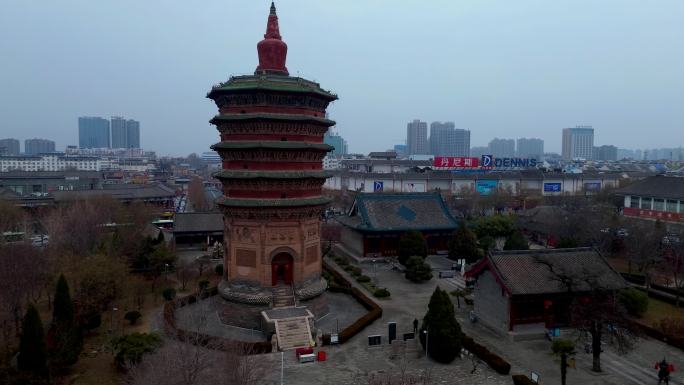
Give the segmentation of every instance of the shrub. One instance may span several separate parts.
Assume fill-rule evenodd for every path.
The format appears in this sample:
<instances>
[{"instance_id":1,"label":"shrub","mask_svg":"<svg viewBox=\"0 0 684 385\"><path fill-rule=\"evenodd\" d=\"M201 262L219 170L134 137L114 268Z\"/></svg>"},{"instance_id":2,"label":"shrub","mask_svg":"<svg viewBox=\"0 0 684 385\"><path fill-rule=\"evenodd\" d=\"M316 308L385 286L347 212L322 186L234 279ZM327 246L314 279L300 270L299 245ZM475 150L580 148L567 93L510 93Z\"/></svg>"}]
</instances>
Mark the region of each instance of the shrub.
<instances>
[{"instance_id":1,"label":"shrub","mask_svg":"<svg viewBox=\"0 0 684 385\"><path fill-rule=\"evenodd\" d=\"M362 269L358 267L352 267L351 274L356 277L361 276L362 274Z\"/></svg>"},{"instance_id":2,"label":"shrub","mask_svg":"<svg viewBox=\"0 0 684 385\"><path fill-rule=\"evenodd\" d=\"M132 325L136 324L138 320L142 317L142 314L138 311L130 311L125 314L124 319L128 321L129 321L130 325Z\"/></svg>"},{"instance_id":3,"label":"shrub","mask_svg":"<svg viewBox=\"0 0 684 385\"><path fill-rule=\"evenodd\" d=\"M374 291L373 295L378 298L385 298L390 296L390 292L385 288L379 288Z\"/></svg>"},{"instance_id":4,"label":"shrub","mask_svg":"<svg viewBox=\"0 0 684 385\"><path fill-rule=\"evenodd\" d=\"M478 244L480 248L484 251L485 254L494 248L496 244L496 241L494 237L488 235L483 237L482 237L478 240Z\"/></svg>"},{"instance_id":5,"label":"shrub","mask_svg":"<svg viewBox=\"0 0 684 385\"><path fill-rule=\"evenodd\" d=\"M423 348L427 350L427 354L436 361L442 363L450 363L460 354L462 345L462 339L463 335L460 326L455 317L454 307L448 293L436 287L430 299L428 306L428 310L423 319L419 337Z\"/></svg>"},{"instance_id":6,"label":"shrub","mask_svg":"<svg viewBox=\"0 0 684 385\"><path fill-rule=\"evenodd\" d=\"M371 280L371 278L365 275L362 275L356 278L357 283L358 282L361 283L370 282Z\"/></svg>"},{"instance_id":7,"label":"shrub","mask_svg":"<svg viewBox=\"0 0 684 385\"><path fill-rule=\"evenodd\" d=\"M224 271L224 267L223 264L219 264L215 266L214 270L217 276L223 276Z\"/></svg>"},{"instance_id":8,"label":"shrub","mask_svg":"<svg viewBox=\"0 0 684 385\"><path fill-rule=\"evenodd\" d=\"M407 268L405 272L405 277L409 280L417 283L424 282L429 280L433 277L432 273L432 269L430 265L424 261L424 259L418 256L411 256L406 262Z\"/></svg>"},{"instance_id":9,"label":"shrub","mask_svg":"<svg viewBox=\"0 0 684 385\"><path fill-rule=\"evenodd\" d=\"M525 375L513 375L512 377L514 385L537 385L532 380Z\"/></svg>"},{"instance_id":10,"label":"shrub","mask_svg":"<svg viewBox=\"0 0 684 385\"><path fill-rule=\"evenodd\" d=\"M335 260L338 265L343 267L349 265L349 263L345 258L339 257L339 258Z\"/></svg>"},{"instance_id":11,"label":"shrub","mask_svg":"<svg viewBox=\"0 0 684 385\"><path fill-rule=\"evenodd\" d=\"M45 342L45 335L41 319L38 310L30 303L22 321L22 331L20 339L19 352L17 358L17 364L20 371L28 372L40 376L47 376L47 348Z\"/></svg>"},{"instance_id":12,"label":"shrub","mask_svg":"<svg viewBox=\"0 0 684 385\"><path fill-rule=\"evenodd\" d=\"M169 301L173 300L176 296L176 290L173 288L167 288L163 290L162 295L165 300Z\"/></svg>"},{"instance_id":13,"label":"shrub","mask_svg":"<svg viewBox=\"0 0 684 385\"><path fill-rule=\"evenodd\" d=\"M529 245L526 239L520 230L516 230L508 237L506 239L503 249L506 250L529 250Z\"/></svg>"},{"instance_id":14,"label":"shrub","mask_svg":"<svg viewBox=\"0 0 684 385\"><path fill-rule=\"evenodd\" d=\"M649 301L648 296L645 292L635 288L627 288L619 291L619 300L629 315L637 318L641 318L648 309L648 305Z\"/></svg>"},{"instance_id":15,"label":"shrub","mask_svg":"<svg viewBox=\"0 0 684 385\"><path fill-rule=\"evenodd\" d=\"M112 346L115 353L115 362L119 368L124 368L128 366L137 364L141 361L144 354L152 352L162 345L162 339L157 333L133 333L112 340Z\"/></svg>"},{"instance_id":16,"label":"shrub","mask_svg":"<svg viewBox=\"0 0 684 385\"><path fill-rule=\"evenodd\" d=\"M100 327L102 322L102 318L101 313L97 312L92 312L87 314L81 315L79 321L79 325L85 330L89 331Z\"/></svg>"},{"instance_id":17,"label":"shrub","mask_svg":"<svg viewBox=\"0 0 684 385\"><path fill-rule=\"evenodd\" d=\"M425 239L420 231L410 231L403 235L399 240L398 255L398 262L405 266L407 261L411 256L419 256L423 258L427 257L427 244Z\"/></svg>"},{"instance_id":18,"label":"shrub","mask_svg":"<svg viewBox=\"0 0 684 385\"><path fill-rule=\"evenodd\" d=\"M210 282L208 280L204 279L198 282L198 286L201 291L205 291L208 287Z\"/></svg>"}]
</instances>

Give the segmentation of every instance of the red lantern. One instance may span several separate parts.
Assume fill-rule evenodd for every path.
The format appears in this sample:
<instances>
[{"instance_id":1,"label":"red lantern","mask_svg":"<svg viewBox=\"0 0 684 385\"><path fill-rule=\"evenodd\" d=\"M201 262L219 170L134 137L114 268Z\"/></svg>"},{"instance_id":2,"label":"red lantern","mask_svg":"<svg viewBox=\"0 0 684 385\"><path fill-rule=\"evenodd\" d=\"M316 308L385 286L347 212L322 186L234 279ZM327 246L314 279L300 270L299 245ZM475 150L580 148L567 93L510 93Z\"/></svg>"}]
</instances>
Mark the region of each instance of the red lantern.
<instances>
[{"instance_id":1,"label":"red lantern","mask_svg":"<svg viewBox=\"0 0 684 385\"><path fill-rule=\"evenodd\" d=\"M543 304L545 309L549 309L553 304L554 303L550 300L544 300Z\"/></svg>"},{"instance_id":2,"label":"red lantern","mask_svg":"<svg viewBox=\"0 0 684 385\"><path fill-rule=\"evenodd\" d=\"M585 305L586 305L590 302L590 298L588 297L580 297L580 302Z\"/></svg>"}]
</instances>

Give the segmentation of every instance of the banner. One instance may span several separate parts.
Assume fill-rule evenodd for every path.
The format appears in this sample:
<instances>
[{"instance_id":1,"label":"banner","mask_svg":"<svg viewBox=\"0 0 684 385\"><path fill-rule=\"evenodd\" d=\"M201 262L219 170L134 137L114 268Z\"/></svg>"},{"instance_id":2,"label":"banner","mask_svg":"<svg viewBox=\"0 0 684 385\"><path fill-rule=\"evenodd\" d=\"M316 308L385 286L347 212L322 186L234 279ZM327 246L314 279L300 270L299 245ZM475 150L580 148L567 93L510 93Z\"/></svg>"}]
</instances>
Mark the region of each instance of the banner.
<instances>
[{"instance_id":1,"label":"banner","mask_svg":"<svg viewBox=\"0 0 684 385\"><path fill-rule=\"evenodd\" d=\"M561 183L544 183L543 188L544 192L561 192L562 190L561 185L562 187Z\"/></svg>"},{"instance_id":2,"label":"banner","mask_svg":"<svg viewBox=\"0 0 684 385\"><path fill-rule=\"evenodd\" d=\"M479 168L479 158L473 157L435 157L434 159L433 166L437 168Z\"/></svg>"}]
</instances>

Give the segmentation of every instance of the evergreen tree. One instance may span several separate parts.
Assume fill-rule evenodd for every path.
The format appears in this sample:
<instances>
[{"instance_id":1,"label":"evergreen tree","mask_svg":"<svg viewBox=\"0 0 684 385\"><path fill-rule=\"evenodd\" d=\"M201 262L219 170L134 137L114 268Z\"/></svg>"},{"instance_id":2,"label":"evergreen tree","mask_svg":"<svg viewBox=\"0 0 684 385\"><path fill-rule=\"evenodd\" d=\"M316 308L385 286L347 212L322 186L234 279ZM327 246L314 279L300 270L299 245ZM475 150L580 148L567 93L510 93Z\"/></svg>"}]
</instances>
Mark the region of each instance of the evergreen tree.
<instances>
[{"instance_id":1,"label":"evergreen tree","mask_svg":"<svg viewBox=\"0 0 684 385\"><path fill-rule=\"evenodd\" d=\"M426 240L419 231L410 231L402 236L399 242L398 260L402 265L406 265L407 260L412 256L418 256L426 259L428 253Z\"/></svg>"},{"instance_id":2,"label":"evergreen tree","mask_svg":"<svg viewBox=\"0 0 684 385\"><path fill-rule=\"evenodd\" d=\"M430 300L427 313L424 317L420 332L420 340L423 348L427 350L428 355L436 361L442 363L450 363L460 354L462 343L462 334L460 326L456 320L453 303L452 303L448 293L437 287L433 293Z\"/></svg>"},{"instance_id":3,"label":"evergreen tree","mask_svg":"<svg viewBox=\"0 0 684 385\"><path fill-rule=\"evenodd\" d=\"M58 324L69 328L73 325L74 313L73 303L71 299L68 284L63 274L61 274L58 279L55 292L53 307L53 324Z\"/></svg>"},{"instance_id":4,"label":"evergreen tree","mask_svg":"<svg viewBox=\"0 0 684 385\"><path fill-rule=\"evenodd\" d=\"M57 283L54 300L53 315L53 320L48 333L48 349L51 367L58 370L72 365L76 363L83 347L82 331L75 321L74 314L74 305L70 295L68 284L64 276L60 275Z\"/></svg>"},{"instance_id":5,"label":"evergreen tree","mask_svg":"<svg viewBox=\"0 0 684 385\"><path fill-rule=\"evenodd\" d=\"M480 252L478 248L477 235L468 228L465 221L462 220L457 230L453 233L453 237L449 242L449 259L456 260L462 258L466 260L466 263L470 263L474 262L480 258Z\"/></svg>"},{"instance_id":6,"label":"evergreen tree","mask_svg":"<svg viewBox=\"0 0 684 385\"><path fill-rule=\"evenodd\" d=\"M28 372L35 375L43 377L47 377L47 351L43 326L40 316L36 308L30 303L23 319L18 358L18 369L24 372Z\"/></svg>"},{"instance_id":7,"label":"evergreen tree","mask_svg":"<svg viewBox=\"0 0 684 385\"><path fill-rule=\"evenodd\" d=\"M504 245L504 250L529 250L529 245L526 239L520 230L515 230L509 237L508 236Z\"/></svg>"},{"instance_id":8,"label":"evergreen tree","mask_svg":"<svg viewBox=\"0 0 684 385\"><path fill-rule=\"evenodd\" d=\"M418 283L430 280L432 277L432 269L430 265L424 261L424 259L418 256L412 256L407 260L406 265L405 277L410 281Z\"/></svg>"}]
</instances>

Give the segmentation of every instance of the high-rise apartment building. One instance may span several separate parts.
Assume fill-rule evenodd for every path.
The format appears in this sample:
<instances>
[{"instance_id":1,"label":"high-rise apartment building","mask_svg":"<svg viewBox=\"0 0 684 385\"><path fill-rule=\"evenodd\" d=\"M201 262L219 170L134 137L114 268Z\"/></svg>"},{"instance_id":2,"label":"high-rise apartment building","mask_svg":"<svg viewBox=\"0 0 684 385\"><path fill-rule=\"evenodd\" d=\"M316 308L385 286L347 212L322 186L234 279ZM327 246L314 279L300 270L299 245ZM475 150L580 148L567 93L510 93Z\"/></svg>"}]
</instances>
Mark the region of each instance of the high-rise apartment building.
<instances>
[{"instance_id":1,"label":"high-rise apartment building","mask_svg":"<svg viewBox=\"0 0 684 385\"><path fill-rule=\"evenodd\" d=\"M430 136L429 140L430 154L437 156L469 156L470 150L470 131L462 129L457 129L454 122L432 122L430 125Z\"/></svg>"},{"instance_id":2,"label":"high-rise apartment building","mask_svg":"<svg viewBox=\"0 0 684 385\"><path fill-rule=\"evenodd\" d=\"M562 158L567 160L578 159L591 160L593 156L594 142L594 129L590 126L578 126L573 128L564 128L562 138Z\"/></svg>"},{"instance_id":3,"label":"high-rise apartment building","mask_svg":"<svg viewBox=\"0 0 684 385\"><path fill-rule=\"evenodd\" d=\"M544 152L544 141L540 139L534 138L517 138L517 144L516 153L518 157L523 158L529 158L533 159L542 160Z\"/></svg>"},{"instance_id":4,"label":"high-rise apartment building","mask_svg":"<svg viewBox=\"0 0 684 385\"><path fill-rule=\"evenodd\" d=\"M20 144L19 140L11 138L5 139L0 139L0 156L4 156L19 155L20 153Z\"/></svg>"},{"instance_id":5,"label":"high-rise apartment building","mask_svg":"<svg viewBox=\"0 0 684 385\"><path fill-rule=\"evenodd\" d=\"M109 120L99 117L78 117L79 141L79 148L110 148L110 124Z\"/></svg>"},{"instance_id":6,"label":"high-rise apartment building","mask_svg":"<svg viewBox=\"0 0 684 385\"><path fill-rule=\"evenodd\" d=\"M503 139L495 138L490 141L488 146L490 154L496 157L501 158L511 158L515 156L515 139Z\"/></svg>"},{"instance_id":7,"label":"high-rise apartment building","mask_svg":"<svg viewBox=\"0 0 684 385\"><path fill-rule=\"evenodd\" d=\"M335 148L327 155L335 157L344 155L348 154L347 143L339 134L333 133L327 132L329 133L324 134L324 143Z\"/></svg>"},{"instance_id":8,"label":"high-rise apartment building","mask_svg":"<svg viewBox=\"0 0 684 385\"><path fill-rule=\"evenodd\" d=\"M135 120L130 119L126 121L127 139L127 144L126 148L141 148L140 141L140 122Z\"/></svg>"},{"instance_id":9,"label":"high-rise apartment building","mask_svg":"<svg viewBox=\"0 0 684 385\"><path fill-rule=\"evenodd\" d=\"M51 153L55 152L55 142L51 140L34 138L35 139L26 139L24 143L25 154L30 155L45 153Z\"/></svg>"},{"instance_id":10,"label":"high-rise apartment building","mask_svg":"<svg viewBox=\"0 0 684 385\"><path fill-rule=\"evenodd\" d=\"M407 124L407 139L408 155L425 155L429 154L428 136L427 135L428 131L427 127L427 123L419 120L415 120Z\"/></svg>"},{"instance_id":11,"label":"high-rise apartment building","mask_svg":"<svg viewBox=\"0 0 684 385\"><path fill-rule=\"evenodd\" d=\"M604 145L600 146L594 147L593 154L593 158L591 158L595 160L608 161L616 161L618 158L618 149L616 146L608 145Z\"/></svg>"},{"instance_id":12,"label":"high-rise apartment building","mask_svg":"<svg viewBox=\"0 0 684 385\"><path fill-rule=\"evenodd\" d=\"M115 116L111 118L111 148L140 148L140 122L131 119L127 120L122 117Z\"/></svg>"}]
</instances>

